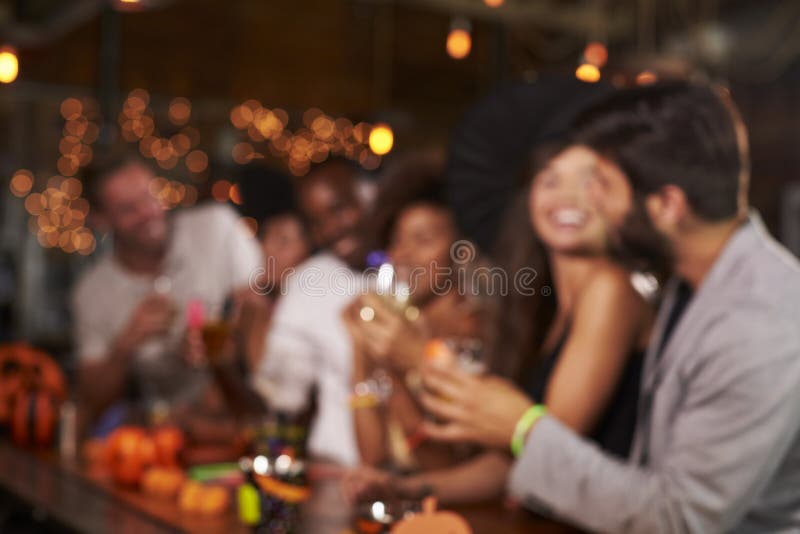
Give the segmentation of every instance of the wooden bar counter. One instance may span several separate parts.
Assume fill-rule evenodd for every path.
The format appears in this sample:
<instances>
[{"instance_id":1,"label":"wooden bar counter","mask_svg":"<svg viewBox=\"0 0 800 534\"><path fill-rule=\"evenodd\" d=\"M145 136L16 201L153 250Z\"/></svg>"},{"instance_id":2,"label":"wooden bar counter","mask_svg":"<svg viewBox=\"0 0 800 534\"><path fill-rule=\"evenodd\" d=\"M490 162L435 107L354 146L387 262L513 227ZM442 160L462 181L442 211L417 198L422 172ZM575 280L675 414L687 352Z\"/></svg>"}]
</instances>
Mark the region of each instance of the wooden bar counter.
<instances>
[{"instance_id":1,"label":"wooden bar counter","mask_svg":"<svg viewBox=\"0 0 800 534\"><path fill-rule=\"evenodd\" d=\"M232 507L224 516L210 517L188 514L180 510L175 502L158 500L135 491L118 487L106 475L90 473L77 466L61 462L51 453L35 453L19 449L0 439L0 487L4 493L23 503L32 510L34 516L43 517L69 531L85 533L154 534L172 532L240 534L250 532L249 528L241 524ZM303 524L300 530L311 534L340 534L352 532L352 509L342 498L337 478L315 481L312 497L302 510ZM549 521L538 519L523 511L508 511L497 503L454 508L467 519L476 534L539 532L544 533L573 532L568 527Z\"/></svg>"}]
</instances>

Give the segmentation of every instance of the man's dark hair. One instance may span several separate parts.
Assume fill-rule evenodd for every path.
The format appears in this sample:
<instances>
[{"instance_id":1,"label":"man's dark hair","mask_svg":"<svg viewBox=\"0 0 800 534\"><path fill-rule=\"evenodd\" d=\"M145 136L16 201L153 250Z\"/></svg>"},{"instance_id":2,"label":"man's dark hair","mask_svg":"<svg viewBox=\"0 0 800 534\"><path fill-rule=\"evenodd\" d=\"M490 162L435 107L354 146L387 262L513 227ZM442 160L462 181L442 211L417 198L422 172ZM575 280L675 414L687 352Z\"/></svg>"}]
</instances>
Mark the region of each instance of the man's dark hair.
<instances>
[{"instance_id":1,"label":"man's dark hair","mask_svg":"<svg viewBox=\"0 0 800 534\"><path fill-rule=\"evenodd\" d=\"M616 163L628 177L636 194L645 195L671 184L683 190L694 213L705 221L719 221L737 215L741 177L746 176L747 165L746 150L737 140L738 114L729 99L710 86L673 82L617 92L579 117L575 127L575 141L590 147Z\"/></svg>"},{"instance_id":2,"label":"man's dark hair","mask_svg":"<svg viewBox=\"0 0 800 534\"><path fill-rule=\"evenodd\" d=\"M83 189L85 196L89 202L92 209L99 211L103 209L100 192L103 186L108 179L120 170L131 165L140 165L149 169L150 167L143 159L133 152L126 150L114 150L96 156L90 165L85 168L81 175L83 183Z\"/></svg>"},{"instance_id":3,"label":"man's dark hair","mask_svg":"<svg viewBox=\"0 0 800 534\"><path fill-rule=\"evenodd\" d=\"M340 156L332 156L326 160L311 167L310 171L304 176L296 180L297 193L298 197L309 186L321 181L329 183L334 187L342 191L352 191L359 168L353 161Z\"/></svg>"}]
</instances>

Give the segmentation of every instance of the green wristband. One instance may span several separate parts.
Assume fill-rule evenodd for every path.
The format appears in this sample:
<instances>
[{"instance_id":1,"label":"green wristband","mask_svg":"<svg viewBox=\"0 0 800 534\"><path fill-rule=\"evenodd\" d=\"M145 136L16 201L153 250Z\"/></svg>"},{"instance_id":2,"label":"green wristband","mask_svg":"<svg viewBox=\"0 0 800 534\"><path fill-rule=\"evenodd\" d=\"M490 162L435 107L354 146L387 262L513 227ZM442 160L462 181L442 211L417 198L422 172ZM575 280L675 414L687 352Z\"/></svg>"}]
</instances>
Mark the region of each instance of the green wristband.
<instances>
[{"instance_id":1,"label":"green wristband","mask_svg":"<svg viewBox=\"0 0 800 534\"><path fill-rule=\"evenodd\" d=\"M546 414L546 406L542 404L535 404L525 411L516 424L515 429L510 444L510 448L514 456L517 457L521 454L524 446L526 436L536 421Z\"/></svg>"}]
</instances>

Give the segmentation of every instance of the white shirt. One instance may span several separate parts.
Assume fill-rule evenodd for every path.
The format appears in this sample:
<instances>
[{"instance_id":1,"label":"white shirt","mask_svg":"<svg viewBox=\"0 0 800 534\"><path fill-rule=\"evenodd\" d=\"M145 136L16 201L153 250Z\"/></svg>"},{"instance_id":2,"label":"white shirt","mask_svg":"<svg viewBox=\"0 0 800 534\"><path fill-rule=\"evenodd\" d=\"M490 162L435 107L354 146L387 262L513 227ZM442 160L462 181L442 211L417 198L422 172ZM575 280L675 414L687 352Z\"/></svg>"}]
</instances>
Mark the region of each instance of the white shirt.
<instances>
[{"instance_id":1,"label":"white shirt","mask_svg":"<svg viewBox=\"0 0 800 534\"><path fill-rule=\"evenodd\" d=\"M340 259L329 253L321 253L302 263L288 279L285 293L279 300L273 316L273 322L267 341L266 354L253 381L254 386L275 409L296 412L306 407L311 387L316 383L318 387L318 411L311 425L308 448L312 455L325 457L346 465L356 465L359 459L352 416L349 405L351 389L352 361L352 343L341 316L343 310L361 290L363 282L362 277L354 272Z\"/></svg>"},{"instance_id":2,"label":"white shirt","mask_svg":"<svg viewBox=\"0 0 800 534\"><path fill-rule=\"evenodd\" d=\"M134 369L142 394L149 399L177 400L193 396L205 380L205 373L188 368L178 350L185 330L187 304L193 300L201 300L208 312L219 311L231 290L248 285L251 274L264 264L257 242L246 230L233 210L225 205L213 204L177 212L172 216L168 248L159 282L177 307L178 315L168 335L145 343L137 352ZM83 362L94 361L107 357L110 346L127 324L133 311L142 299L155 291L156 280L152 277L130 273L118 262L111 252L101 257L80 279L74 291L72 304L77 358Z\"/></svg>"}]
</instances>

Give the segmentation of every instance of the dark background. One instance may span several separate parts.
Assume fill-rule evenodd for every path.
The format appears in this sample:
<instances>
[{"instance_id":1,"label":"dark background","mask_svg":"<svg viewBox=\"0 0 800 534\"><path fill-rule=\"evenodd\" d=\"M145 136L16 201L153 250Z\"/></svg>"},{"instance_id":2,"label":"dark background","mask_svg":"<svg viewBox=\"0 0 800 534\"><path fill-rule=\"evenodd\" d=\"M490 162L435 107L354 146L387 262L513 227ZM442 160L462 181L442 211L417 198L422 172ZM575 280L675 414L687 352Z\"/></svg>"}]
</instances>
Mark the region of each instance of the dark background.
<instances>
[{"instance_id":1,"label":"dark background","mask_svg":"<svg viewBox=\"0 0 800 534\"><path fill-rule=\"evenodd\" d=\"M237 172L229 148L242 135L230 126L230 109L248 99L257 98L265 107L286 109L296 129L306 109L316 107L336 118L391 124L395 134L394 150L382 162L420 148L446 148L449 132L468 105L499 83L534 79L546 72L574 73L588 41L603 41L609 49L609 61L603 72L604 80L630 79L646 68L665 76L697 71L729 87L750 128L753 164L752 201L773 231L800 253L800 213L795 174L799 167L800 2L789 0L586 0L507 0L495 10L476 0L142 0L132 8L118 0L0 0L0 45L14 45L18 51L21 72L14 83L0 86L0 218L0 338L25 338L60 351L69 351L68 290L74 276L92 258L43 247L29 229L23 200L9 193L9 180L18 168L30 169L37 178L32 191L40 191L55 173L64 122L59 113L60 102L71 96L94 98L105 119L104 140L114 139L118 113L129 90L146 88L157 120L163 123L169 101L178 95L192 100L192 126L201 133L200 145L212 162L210 182ZM471 22L472 48L469 57L457 61L446 54L445 41L454 17L463 16ZM189 181L182 167L165 173L166 178ZM266 153L268 162L279 167L286 163Z\"/></svg>"}]
</instances>

